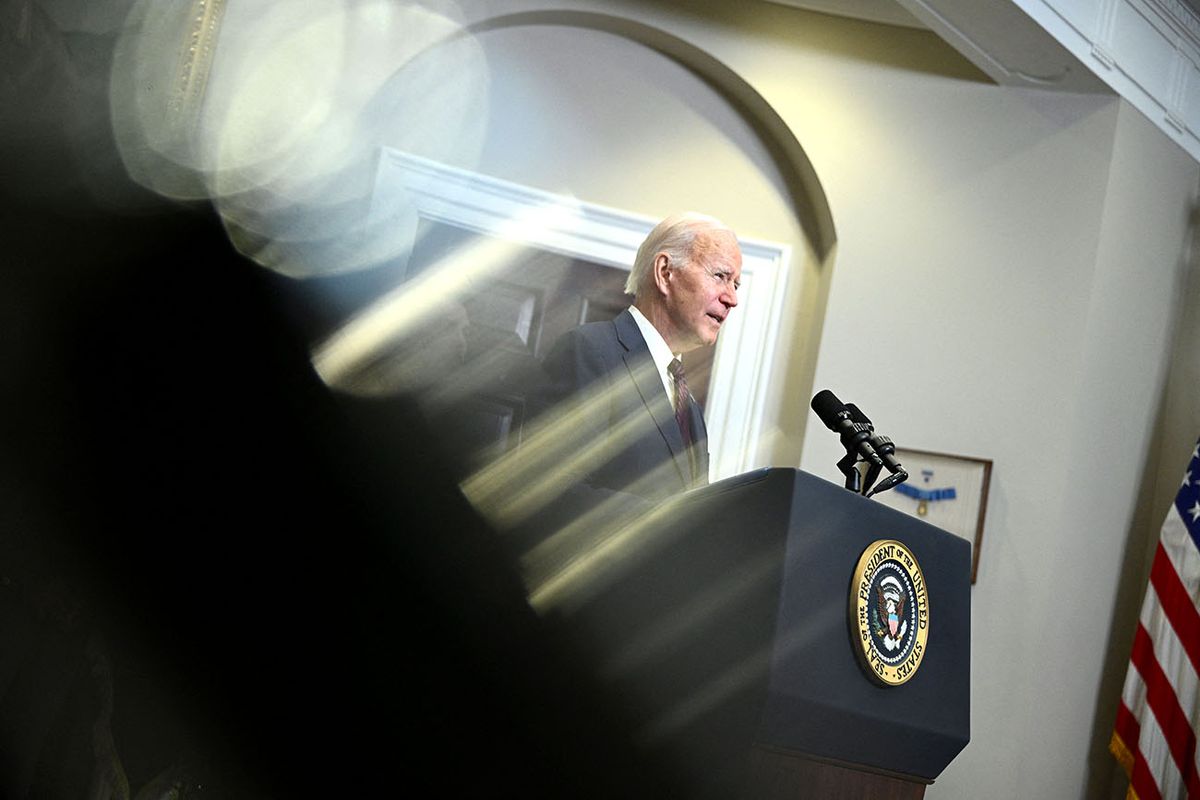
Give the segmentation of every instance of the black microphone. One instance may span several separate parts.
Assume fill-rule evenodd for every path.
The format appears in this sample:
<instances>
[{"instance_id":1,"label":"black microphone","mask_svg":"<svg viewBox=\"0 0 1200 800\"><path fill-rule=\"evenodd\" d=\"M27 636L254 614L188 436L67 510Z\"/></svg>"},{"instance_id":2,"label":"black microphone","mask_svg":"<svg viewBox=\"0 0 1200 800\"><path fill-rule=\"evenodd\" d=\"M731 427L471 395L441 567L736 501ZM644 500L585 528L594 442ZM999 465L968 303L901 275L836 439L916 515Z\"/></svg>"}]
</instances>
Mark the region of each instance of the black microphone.
<instances>
[{"instance_id":1,"label":"black microphone","mask_svg":"<svg viewBox=\"0 0 1200 800\"><path fill-rule=\"evenodd\" d=\"M890 473L895 474L903 470L901 463L894 457L895 448L892 440L888 437L875 433L871 422L861 410L854 403L847 403L846 407L850 414L851 421L857 423L866 425L871 429L872 433L868 441L879 456Z\"/></svg>"},{"instance_id":2,"label":"black microphone","mask_svg":"<svg viewBox=\"0 0 1200 800\"><path fill-rule=\"evenodd\" d=\"M890 489L906 480L909 476L905 470L901 469L880 482L873 491L870 492L865 496L870 497L874 495Z\"/></svg>"},{"instance_id":3,"label":"black microphone","mask_svg":"<svg viewBox=\"0 0 1200 800\"><path fill-rule=\"evenodd\" d=\"M895 448L891 438L875 433L871 422L856 405L849 403L845 405L850 413L852 421L867 426L872 432L869 441L891 474L871 490L880 468L874 465L869 468L863 483L862 493L867 497L886 491L905 481L909 476L894 455Z\"/></svg>"},{"instance_id":4,"label":"black microphone","mask_svg":"<svg viewBox=\"0 0 1200 800\"><path fill-rule=\"evenodd\" d=\"M883 454L876 440L885 438L875 434L872 423L860 409L853 403L845 403L846 408L850 415L851 422L865 426L870 434L868 441L871 445L882 458ZM883 466L882 462L869 464L859 483L858 491L865 495L869 492L876 480Z\"/></svg>"},{"instance_id":5,"label":"black microphone","mask_svg":"<svg viewBox=\"0 0 1200 800\"><path fill-rule=\"evenodd\" d=\"M830 390L822 390L813 397L810 405L812 409L828 428L839 435L848 452L855 452L871 463L880 466L884 463L869 441L872 430L869 424L857 423L852 419L850 410Z\"/></svg>"}]
</instances>

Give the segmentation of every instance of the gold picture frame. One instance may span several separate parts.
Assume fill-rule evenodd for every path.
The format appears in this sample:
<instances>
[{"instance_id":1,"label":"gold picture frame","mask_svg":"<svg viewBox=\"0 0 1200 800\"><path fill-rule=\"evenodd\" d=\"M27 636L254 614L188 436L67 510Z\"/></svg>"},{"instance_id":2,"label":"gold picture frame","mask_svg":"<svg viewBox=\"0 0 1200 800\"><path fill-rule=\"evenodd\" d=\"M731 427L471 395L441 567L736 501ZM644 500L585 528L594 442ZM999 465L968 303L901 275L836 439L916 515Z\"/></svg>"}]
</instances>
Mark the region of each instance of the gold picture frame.
<instances>
[{"instance_id":1,"label":"gold picture frame","mask_svg":"<svg viewBox=\"0 0 1200 800\"><path fill-rule=\"evenodd\" d=\"M907 481L873 497L876 500L968 540L972 546L971 583L976 583L993 461L987 459L905 448L896 448L895 456L910 476Z\"/></svg>"}]
</instances>

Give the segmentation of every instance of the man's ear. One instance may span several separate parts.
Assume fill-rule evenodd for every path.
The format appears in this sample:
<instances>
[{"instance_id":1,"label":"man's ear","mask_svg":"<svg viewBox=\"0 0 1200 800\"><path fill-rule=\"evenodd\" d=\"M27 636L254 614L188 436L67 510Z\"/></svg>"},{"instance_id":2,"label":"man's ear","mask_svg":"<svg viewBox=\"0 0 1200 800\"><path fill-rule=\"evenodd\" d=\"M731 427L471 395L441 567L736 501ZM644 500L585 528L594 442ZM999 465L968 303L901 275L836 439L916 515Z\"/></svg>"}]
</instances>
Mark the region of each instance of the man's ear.
<instances>
[{"instance_id":1,"label":"man's ear","mask_svg":"<svg viewBox=\"0 0 1200 800\"><path fill-rule=\"evenodd\" d=\"M653 264L654 282L657 290L660 295L665 296L669 295L671 275L672 270L669 258L666 253L658 253L655 258Z\"/></svg>"}]
</instances>

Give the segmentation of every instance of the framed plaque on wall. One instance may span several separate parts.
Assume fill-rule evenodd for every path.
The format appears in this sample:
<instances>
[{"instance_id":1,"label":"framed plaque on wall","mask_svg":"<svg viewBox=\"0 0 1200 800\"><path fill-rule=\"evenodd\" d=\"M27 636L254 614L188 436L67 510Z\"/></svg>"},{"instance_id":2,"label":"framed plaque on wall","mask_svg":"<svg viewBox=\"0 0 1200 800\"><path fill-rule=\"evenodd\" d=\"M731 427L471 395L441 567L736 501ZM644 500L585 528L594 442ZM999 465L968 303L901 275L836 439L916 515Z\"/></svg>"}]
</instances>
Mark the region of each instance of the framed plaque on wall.
<instances>
[{"instance_id":1,"label":"framed plaque on wall","mask_svg":"<svg viewBox=\"0 0 1200 800\"><path fill-rule=\"evenodd\" d=\"M909 475L908 480L890 490L874 496L876 500L968 540L972 545L972 567L971 582L975 582L980 555L992 465L992 460L897 447L895 455Z\"/></svg>"}]
</instances>

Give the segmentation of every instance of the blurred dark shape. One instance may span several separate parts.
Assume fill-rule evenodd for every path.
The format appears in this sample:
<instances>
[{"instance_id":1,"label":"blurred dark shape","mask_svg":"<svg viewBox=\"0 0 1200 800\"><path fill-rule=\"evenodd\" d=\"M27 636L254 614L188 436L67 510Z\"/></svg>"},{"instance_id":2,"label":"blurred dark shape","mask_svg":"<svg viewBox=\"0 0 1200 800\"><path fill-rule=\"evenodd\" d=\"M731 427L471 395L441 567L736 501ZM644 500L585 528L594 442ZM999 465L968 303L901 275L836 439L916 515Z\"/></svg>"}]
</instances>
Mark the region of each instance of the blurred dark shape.
<instances>
[{"instance_id":1,"label":"blurred dark shape","mask_svg":"<svg viewBox=\"0 0 1200 800\"><path fill-rule=\"evenodd\" d=\"M634 754L617 702L598 691L587 667L532 614L513 566L448 474L437 433L412 399L393 398L386 423L336 400L313 374L289 283L236 255L212 210L158 202L119 179L102 198L91 190L116 160L103 115L78 117L71 103L98 110L94 66L109 60L104 37L90 38L81 57L32 4L17 3L0 12L5 113L0 118L0 233L7 249L0 278L0 628L0 797L9 798L149 797L168 784L189 797L337 797L350 795L577 797L656 796L654 769Z\"/></svg>"},{"instance_id":2,"label":"blurred dark shape","mask_svg":"<svg viewBox=\"0 0 1200 800\"><path fill-rule=\"evenodd\" d=\"M213 215L175 210L136 227L160 232L125 268L93 281L50 357L64 367L57 401L34 410L27 423L64 429L49 492L79 512L37 547L46 572L84 599L47 603L62 625L73 618L81 632L54 661L78 672L83 632L103 632L113 669L112 732L133 792L172 768L194 772L210 796L339 796L349 790L523 796L629 796L650 782L651 770L637 761L614 704L602 697L586 671L528 608L519 579L495 537L467 504L445 466L436 437L414 401L391 397L384 419L356 401L336 400L312 372L302 340L283 320L286 282L241 259L229 248ZM23 772L29 761L68 759L43 773L92 775L86 746L70 756L28 752L6 797L73 796ZM83 708L68 719L42 714L74 733L87 729L95 715ZM29 652L38 636L8 630L5 653ZM95 691L63 676L56 684L84 694L79 703L95 705ZM28 733L6 716L4 731L18 741ZM61 255L29 247L30 258ZM50 669L30 678L50 682ZM17 686L0 687L9 699Z\"/></svg>"},{"instance_id":3,"label":"blurred dark shape","mask_svg":"<svg viewBox=\"0 0 1200 800\"><path fill-rule=\"evenodd\" d=\"M654 765L644 764L631 745L619 702L598 690L587 666L531 612L515 571L492 533L463 499L440 451L440 434L411 398L394 397L382 418L334 398L310 368L303 310L293 302L296 286L238 256L210 208L169 205L121 176L106 117L105 77L113 36L59 32L34 2L0 4L0 233L6 245L0 272L0 729L0 798L157 797L172 787L184 797L336 797L362 795L549 797L661 796Z\"/></svg>"}]
</instances>

